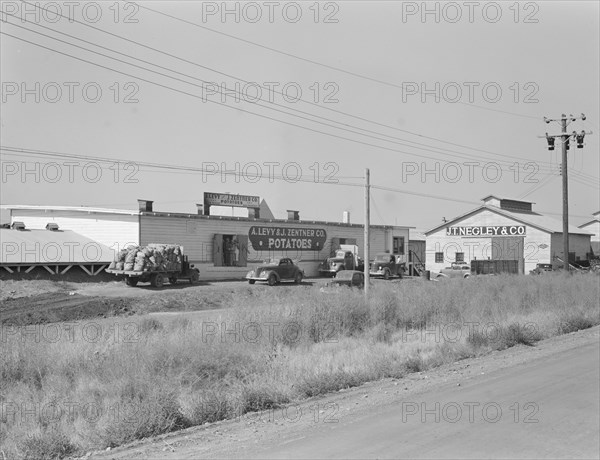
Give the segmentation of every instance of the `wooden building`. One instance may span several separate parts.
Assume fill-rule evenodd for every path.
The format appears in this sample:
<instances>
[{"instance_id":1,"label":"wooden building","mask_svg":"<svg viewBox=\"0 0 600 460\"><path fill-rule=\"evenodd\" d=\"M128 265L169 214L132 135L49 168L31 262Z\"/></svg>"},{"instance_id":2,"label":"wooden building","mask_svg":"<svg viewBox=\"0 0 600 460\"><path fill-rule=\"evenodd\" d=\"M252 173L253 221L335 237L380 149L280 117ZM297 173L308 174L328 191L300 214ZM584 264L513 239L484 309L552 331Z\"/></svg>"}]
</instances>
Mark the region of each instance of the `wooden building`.
<instances>
[{"instance_id":1,"label":"wooden building","mask_svg":"<svg viewBox=\"0 0 600 460\"><path fill-rule=\"evenodd\" d=\"M580 229L587 231L592 233L591 240L591 256L600 257L600 211L592 213L593 219L579 226Z\"/></svg>"},{"instance_id":2,"label":"wooden building","mask_svg":"<svg viewBox=\"0 0 600 460\"><path fill-rule=\"evenodd\" d=\"M426 232L426 268L432 272L436 272L454 262L464 262L468 264L473 260L518 260L518 273L526 274L540 263L551 263L556 266L562 265L563 256L562 233L562 221L548 217L533 211L531 202L520 201L500 198L491 195L483 198L483 205L436 227ZM569 230L569 261L585 260L589 252L591 232L570 225Z\"/></svg>"},{"instance_id":3,"label":"wooden building","mask_svg":"<svg viewBox=\"0 0 600 460\"><path fill-rule=\"evenodd\" d=\"M71 230L99 242L113 250L115 254L126 246L156 243L181 244L191 263L200 269L200 279L242 279L250 268L269 258L289 257L296 260L307 276L318 276L318 264L331 255L342 244L357 244L361 258L364 253L364 225L338 222L301 220L298 211L289 210L287 219L276 219L256 217L264 214L253 208L249 210L248 217L206 215L206 204L198 205L195 213L177 213L154 210L152 201L138 199L138 211L82 207L26 206L3 206L11 212L11 221L23 221L28 228L44 228L50 222L56 223L62 228ZM408 262L409 227L372 225L370 229L370 246L371 256L378 252L388 252L398 254L401 261Z\"/></svg>"}]
</instances>

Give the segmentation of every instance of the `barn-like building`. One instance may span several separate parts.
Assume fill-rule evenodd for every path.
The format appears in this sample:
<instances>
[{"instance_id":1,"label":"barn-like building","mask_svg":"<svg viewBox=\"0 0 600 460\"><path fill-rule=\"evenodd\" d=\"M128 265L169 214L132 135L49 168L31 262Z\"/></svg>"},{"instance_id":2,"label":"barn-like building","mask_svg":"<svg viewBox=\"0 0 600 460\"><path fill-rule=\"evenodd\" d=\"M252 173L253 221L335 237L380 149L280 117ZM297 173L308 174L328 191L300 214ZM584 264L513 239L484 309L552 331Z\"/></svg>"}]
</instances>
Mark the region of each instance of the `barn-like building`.
<instances>
[{"instance_id":1,"label":"barn-like building","mask_svg":"<svg viewBox=\"0 0 600 460\"><path fill-rule=\"evenodd\" d=\"M501 198L491 195L482 199L483 204L426 232L426 267L432 272L437 272L455 262L463 262L468 264L473 260L504 260L517 261L512 265L515 273L525 274L536 267L537 263L551 263L556 266L562 265L563 255L562 222L534 211L531 202ZM574 226L569 226L569 261L573 262L589 259L591 232Z\"/></svg>"}]
</instances>

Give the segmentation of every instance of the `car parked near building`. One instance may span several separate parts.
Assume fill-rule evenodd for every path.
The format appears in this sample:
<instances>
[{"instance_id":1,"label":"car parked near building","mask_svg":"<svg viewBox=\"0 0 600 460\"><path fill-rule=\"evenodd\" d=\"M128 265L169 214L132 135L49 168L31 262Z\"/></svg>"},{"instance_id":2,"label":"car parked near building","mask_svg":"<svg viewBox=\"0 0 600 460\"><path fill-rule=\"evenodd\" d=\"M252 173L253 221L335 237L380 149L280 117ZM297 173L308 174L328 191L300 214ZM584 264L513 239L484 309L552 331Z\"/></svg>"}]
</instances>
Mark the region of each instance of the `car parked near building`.
<instances>
[{"instance_id":1,"label":"car parked near building","mask_svg":"<svg viewBox=\"0 0 600 460\"><path fill-rule=\"evenodd\" d=\"M339 292L340 289L353 288L364 289L365 280L364 273L356 270L343 270L336 274L335 278L327 283L326 285L320 288L320 292L331 293Z\"/></svg>"},{"instance_id":2,"label":"car parked near building","mask_svg":"<svg viewBox=\"0 0 600 460\"><path fill-rule=\"evenodd\" d=\"M381 277L386 280L395 277L403 278L406 268L406 264L397 260L395 255L387 253L380 253L376 255L375 260L370 263L369 275L373 277Z\"/></svg>"},{"instance_id":3,"label":"car parked near building","mask_svg":"<svg viewBox=\"0 0 600 460\"><path fill-rule=\"evenodd\" d=\"M551 263L537 263L536 268L530 271L530 274L538 275L553 271L553 267Z\"/></svg>"},{"instance_id":4,"label":"car parked near building","mask_svg":"<svg viewBox=\"0 0 600 460\"><path fill-rule=\"evenodd\" d=\"M331 286L342 286L363 288L365 279L364 277L364 273L359 271L353 270L344 270L336 274L335 278L326 285Z\"/></svg>"},{"instance_id":5,"label":"car parked near building","mask_svg":"<svg viewBox=\"0 0 600 460\"><path fill-rule=\"evenodd\" d=\"M440 273L436 276L439 278L466 278L470 277L471 273L471 266L463 262L453 262L450 267L446 267L440 270Z\"/></svg>"},{"instance_id":6,"label":"car parked near building","mask_svg":"<svg viewBox=\"0 0 600 460\"><path fill-rule=\"evenodd\" d=\"M247 273L246 277L250 284L255 284L256 281L266 282L271 286L272 286L282 281L293 281L297 284L301 283L304 277L304 273L290 258L268 259L264 264L257 267Z\"/></svg>"}]
</instances>

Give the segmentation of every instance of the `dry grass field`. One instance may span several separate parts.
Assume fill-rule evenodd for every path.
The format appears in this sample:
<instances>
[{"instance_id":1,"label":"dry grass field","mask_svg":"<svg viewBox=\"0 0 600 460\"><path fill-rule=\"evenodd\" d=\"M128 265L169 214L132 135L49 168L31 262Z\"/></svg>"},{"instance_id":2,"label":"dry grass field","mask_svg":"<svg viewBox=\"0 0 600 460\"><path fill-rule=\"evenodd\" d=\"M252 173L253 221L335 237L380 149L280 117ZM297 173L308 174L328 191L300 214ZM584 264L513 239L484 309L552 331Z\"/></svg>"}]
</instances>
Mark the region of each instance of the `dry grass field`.
<instances>
[{"instance_id":1,"label":"dry grass field","mask_svg":"<svg viewBox=\"0 0 600 460\"><path fill-rule=\"evenodd\" d=\"M25 327L3 326L0 352L1 458L61 458L119 445L141 438L277 406L383 378L397 378L446 363L521 344L534 345L538 340L600 324L598 276L553 274L545 276L495 276L436 283L409 281L376 284L368 303L359 291L342 290L338 293L323 293L315 286L282 286L266 289L244 289L230 299L231 306L215 320L207 321L180 318L163 321L147 315Z\"/></svg>"}]
</instances>

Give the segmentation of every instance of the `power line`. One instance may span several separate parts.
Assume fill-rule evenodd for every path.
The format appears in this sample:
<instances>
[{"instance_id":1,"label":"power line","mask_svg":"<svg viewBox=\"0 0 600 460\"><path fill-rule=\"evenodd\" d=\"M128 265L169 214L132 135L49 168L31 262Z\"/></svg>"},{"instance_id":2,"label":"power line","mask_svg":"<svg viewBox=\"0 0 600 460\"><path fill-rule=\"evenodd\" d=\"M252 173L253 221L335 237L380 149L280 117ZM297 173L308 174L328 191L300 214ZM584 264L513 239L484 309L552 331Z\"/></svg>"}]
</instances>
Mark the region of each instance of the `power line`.
<instances>
[{"instance_id":1,"label":"power line","mask_svg":"<svg viewBox=\"0 0 600 460\"><path fill-rule=\"evenodd\" d=\"M226 104L215 101L209 100L207 101L230 108L258 116L305 129L329 136L346 140L353 142L378 148L420 157L421 158L427 158L439 161L441 160L438 158L390 148L345 137L299 125L270 117L253 112L238 108L232 107ZM198 98L199 96L148 80L90 61L50 48L44 46L38 43L33 42L6 33L4 34L51 51L71 57L75 59L129 76L157 85L161 87L175 91ZM25 28L16 24L8 23L28 31L72 46L129 65L163 76L174 79L181 82L195 86L199 86L172 76L130 63L80 46L51 36ZM406 146L406 144L395 142L356 132L346 129L324 123L319 123L327 126L357 134L378 139L383 141ZM298 117L305 120L317 123L316 121L280 110L258 105L284 114ZM467 155L462 155L456 151L457 156L461 156L467 159L472 159ZM442 153L435 150L421 148L421 150L427 150L436 153ZM476 167L483 167L477 162L473 165ZM515 164L511 164L508 169L512 169ZM500 169L505 170L499 163ZM151 65L159 66L155 64L149 63ZM191 78L196 77L185 75ZM124 53L116 52L123 55ZM130 57L129 55L124 55Z\"/></svg>"},{"instance_id":2,"label":"power line","mask_svg":"<svg viewBox=\"0 0 600 460\"><path fill-rule=\"evenodd\" d=\"M359 78L391 87L403 89L401 85L389 82L365 75L361 74L303 57L255 42L230 34L195 23L142 5L138 5L142 8L155 13L208 31L214 33L218 34L277 53L283 55L329 69ZM541 118L507 111L480 106L476 104L457 101L459 103L471 107L527 118L539 120Z\"/></svg>"},{"instance_id":3,"label":"power line","mask_svg":"<svg viewBox=\"0 0 600 460\"><path fill-rule=\"evenodd\" d=\"M459 157L468 158L473 158L472 156L453 150L441 148L396 137L352 125L305 112L293 108L287 107L285 108L345 126L397 140L402 142L394 142L337 127L332 128L341 129L354 133L386 142L391 142L399 145L442 154L446 152L457 154ZM502 157L527 161L531 160L521 157L512 156L470 147L436 138L415 133L395 127L384 124L325 106L321 106L317 104L307 101L301 99L301 101L318 107L384 127L411 134L417 136L467 149ZM158 49L91 25L65 16L61 14L57 15L93 29L173 58L226 76L243 82L248 83L248 81L240 78L197 63ZM179 72L158 65L120 52L110 48L104 47L82 39L39 24L34 24L38 26L84 42L139 61L206 83L211 83L204 80ZM29 31L70 45L121 62L123 61L102 54L56 38L10 23ZM169 76L129 63L124 63L180 81L182 80ZM434 148L435 150L426 147L425 149L408 145L403 142ZM23 2L44 10L48 10L46 8L21 0ZM428 159L440 160L437 158L423 156ZM283 107L281 104L273 103L266 101L266 102ZM540 162L541 164L552 164L548 162ZM296 116L287 112L282 112L289 115ZM417 155L407 152L401 152L413 155ZM7 14L10 16L16 17L15 15ZM25 22L32 22L25 19ZM188 81L183 83L191 84ZM269 107L258 105L262 107L269 108ZM303 116L298 118L306 119ZM308 121L316 122L313 119ZM279 95L284 93L277 92ZM333 126L322 123L327 126Z\"/></svg>"},{"instance_id":4,"label":"power line","mask_svg":"<svg viewBox=\"0 0 600 460\"><path fill-rule=\"evenodd\" d=\"M189 171L187 167L181 170L171 170L161 171L154 167L139 165L133 160L129 161L116 159L111 160L107 159L95 159L94 161L100 163L110 163L110 166L104 166L100 164L95 167L105 170L110 170L114 171L115 164L122 164L124 167L129 165L139 167L135 172L168 174L191 175L197 175L198 171ZM267 175L266 176L248 173L241 169L243 167L240 165L240 171L206 169L206 173L213 173L220 176L223 171L223 175L236 175L243 176L247 178L265 179L271 177L291 182L288 177L280 175L273 176ZM41 154L27 153L1 153L0 156L19 157L35 157ZM331 184L333 179L364 179L360 176L336 176L329 181L324 181L325 184ZM56 162L48 160L44 162L36 162L47 166ZM299 177L314 177L314 175L307 174ZM85 157L81 157L82 160L88 160L91 158ZM59 158L61 157L57 155L51 155ZM313 182L311 179L306 182ZM327 175L322 172L321 175ZM230 171L228 174L226 171Z\"/></svg>"},{"instance_id":5,"label":"power line","mask_svg":"<svg viewBox=\"0 0 600 460\"><path fill-rule=\"evenodd\" d=\"M5 32L0 33L25 42L62 55L124 75L167 89L186 95L239 111L275 121L328 136L376 148L405 154L422 158L427 158L440 161L440 158L433 157L374 144L345 137L275 118L215 101L181 90L134 75L91 61L45 46ZM10 24L26 30L55 40L117 61L132 66L195 86L199 86L180 79L133 64L121 60L62 40L20 26L15 24L9 23ZM298 117L313 122L313 120L276 109L271 109L285 114ZM343 128L327 125L328 126L368 137L374 137L368 135L351 131ZM388 142L396 144L399 143L383 139L379 139ZM464 155L456 154L470 159L472 158ZM474 167L481 167L478 162ZM436 151L431 150L434 153L441 153Z\"/></svg>"},{"instance_id":6,"label":"power line","mask_svg":"<svg viewBox=\"0 0 600 460\"><path fill-rule=\"evenodd\" d=\"M579 171L573 170L572 169L571 173L574 174L577 179L588 182L592 185L599 186L600 184L600 179L583 173Z\"/></svg>"},{"instance_id":7,"label":"power line","mask_svg":"<svg viewBox=\"0 0 600 460\"><path fill-rule=\"evenodd\" d=\"M546 185L550 182L557 176L550 174L545 178L540 181L540 182L536 184L527 191L521 195L520 195L518 199L521 200L525 198Z\"/></svg>"},{"instance_id":8,"label":"power line","mask_svg":"<svg viewBox=\"0 0 600 460\"><path fill-rule=\"evenodd\" d=\"M7 146L0 146L0 150L11 152L14 154L23 154L61 158L75 159L89 161L93 161L109 163L121 162L158 169L173 171L184 171L189 173L216 174L224 176L234 176L240 173L236 171L223 169L201 168L190 166L145 162L96 156L91 156L41 150L30 149ZM249 178L254 178L280 180L291 183L296 182L320 183L330 185L357 186L362 187L362 184L346 182L315 181L314 179L294 178L293 180L285 175L269 175L265 177L261 174L253 174L249 172L243 175Z\"/></svg>"},{"instance_id":9,"label":"power line","mask_svg":"<svg viewBox=\"0 0 600 460\"><path fill-rule=\"evenodd\" d=\"M33 45L92 65L143 81L162 88L171 90L198 99L203 97L159 83L97 63L48 47L5 32L0 32L2 34ZM251 114L263 118L279 122L280 123L296 127L328 136L344 140L381 149L412 155L417 155L417 154L382 146L344 137L293 123L243 109L207 99L206 101L245 113ZM116 58L111 58L119 61ZM129 64L134 66L136 64ZM432 158L438 160L438 158Z\"/></svg>"},{"instance_id":10,"label":"power line","mask_svg":"<svg viewBox=\"0 0 600 460\"><path fill-rule=\"evenodd\" d=\"M571 179L576 182L580 184L597 190L600 189L600 185L598 183L594 184L587 182L584 181L577 177L573 177L572 175Z\"/></svg>"},{"instance_id":11,"label":"power line","mask_svg":"<svg viewBox=\"0 0 600 460\"><path fill-rule=\"evenodd\" d=\"M451 150L437 147L391 136L384 133L381 133L354 126L334 120L287 107L287 108L313 117L322 119L360 130L403 141L418 145L423 145L429 147L433 147L435 150L419 148L400 142L393 142L396 144L421 150L430 151L434 153L439 153L443 154L444 151L454 153L465 158L471 158L470 156ZM182 61L216 72L247 83L247 81L239 78L219 71L210 67L204 66L157 49L112 33L96 27L91 26L88 24L74 20L76 22L116 37L125 40L152 50L169 56ZM54 29L36 24L38 26L84 42L113 52L160 68L206 83L206 81L193 76L172 70L167 68L120 52L110 48L104 47L71 35L58 31ZM129 65L136 65L127 63L109 56L104 55L68 42L66 42L25 28L24 29L73 46L110 58ZM369 122L378 124L385 127L394 128L361 117L357 117L351 114L326 107L323 107L329 110L363 120ZM391 142L386 139L382 139L378 137L370 136L341 128L323 123L320 124L338 129L342 129L346 131L384 141L385 142ZM479 151L491 153L489 154L496 155L528 161L528 159L521 157L510 156L482 150ZM138 66L137 67L147 71L153 72L173 79L174 77L162 74L158 72ZM536 163L539 168L539 163L554 166L549 162L529 162L532 163ZM422 157L438 160L438 158L419 155ZM597 179L582 172L583 175L595 180ZM319 107L322 107L318 105L308 101L302 101ZM297 116L286 112L278 111L288 115ZM401 152L411 155L417 155L417 154L406 152ZM37 5L36 5L39 9L48 10ZM281 104L273 103L276 105L283 107ZM65 15L58 15L68 19ZM299 118L307 120L304 116ZM261 107L269 108L269 107L258 105ZM316 122L316 121L308 119L308 121ZM11 16L16 17L15 15L9 14ZM179 78L175 80L182 81ZM32 22L30 21L24 20L27 22ZM511 167L515 165L512 163ZM461 147L470 148L465 146ZM29 3L22 0L25 3ZM191 83L183 81L185 83ZM278 92L280 94L284 93ZM277 111L276 109L272 109Z\"/></svg>"},{"instance_id":12,"label":"power line","mask_svg":"<svg viewBox=\"0 0 600 460\"><path fill-rule=\"evenodd\" d=\"M89 160L112 163L118 161L138 164L158 169L177 170L182 169L190 173L214 173L213 169L196 168L188 166L157 163L140 162L124 159L63 153L44 150L30 149L18 147L0 146L0 150L8 151L13 153L74 159ZM371 185L371 189L376 189L384 191L440 200L473 205L481 205L481 202L452 198L447 196L441 195L421 193L408 190L385 186ZM358 187L364 187L364 184L360 183L314 181L314 180L305 179L298 182L317 183L331 185ZM232 175L236 172L225 170L217 170L217 174ZM284 176L273 176L278 180L282 180L288 182L292 182ZM559 213L540 211L545 214L560 215ZM571 216L586 218L589 216L575 215Z\"/></svg>"},{"instance_id":13,"label":"power line","mask_svg":"<svg viewBox=\"0 0 600 460\"><path fill-rule=\"evenodd\" d=\"M453 198L446 196L430 194L416 192L409 190L383 186L371 185L371 188L384 191L399 193L415 196L429 198L437 199L441 200L454 202L474 205L481 204L473 201L463 200Z\"/></svg>"}]
</instances>

